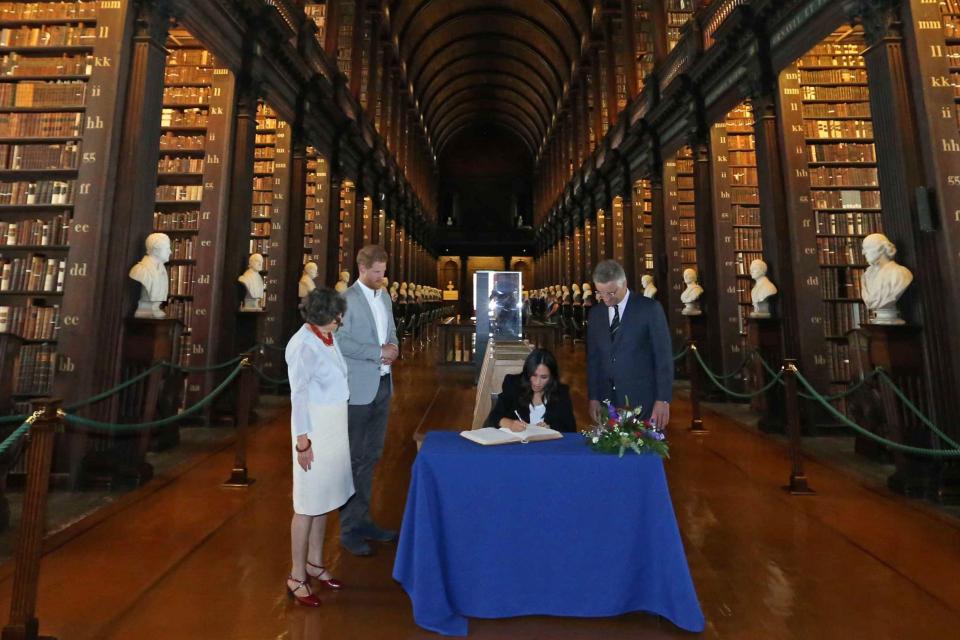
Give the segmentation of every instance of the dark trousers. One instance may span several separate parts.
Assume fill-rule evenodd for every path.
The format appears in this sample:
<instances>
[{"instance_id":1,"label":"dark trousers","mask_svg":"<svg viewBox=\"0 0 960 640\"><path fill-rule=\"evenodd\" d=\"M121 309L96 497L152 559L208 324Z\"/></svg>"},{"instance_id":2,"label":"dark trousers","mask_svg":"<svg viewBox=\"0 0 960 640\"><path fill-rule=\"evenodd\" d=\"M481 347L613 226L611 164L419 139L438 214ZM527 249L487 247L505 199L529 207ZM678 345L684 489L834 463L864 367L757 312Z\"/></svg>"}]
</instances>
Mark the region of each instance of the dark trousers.
<instances>
[{"instance_id":1,"label":"dark trousers","mask_svg":"<svg viewBox=\"0 0 960 640\"><path fill-rule=\"evenodd\" d=\"M348 432L352 471L355 493L340 510L341 539L359 534L372 523L370 516L370 505L374 470L383 450L389 414L391 394L390 375L380 377L379 387L375 397L369 405L348 405Z\"/></svg>"}]
</instances>

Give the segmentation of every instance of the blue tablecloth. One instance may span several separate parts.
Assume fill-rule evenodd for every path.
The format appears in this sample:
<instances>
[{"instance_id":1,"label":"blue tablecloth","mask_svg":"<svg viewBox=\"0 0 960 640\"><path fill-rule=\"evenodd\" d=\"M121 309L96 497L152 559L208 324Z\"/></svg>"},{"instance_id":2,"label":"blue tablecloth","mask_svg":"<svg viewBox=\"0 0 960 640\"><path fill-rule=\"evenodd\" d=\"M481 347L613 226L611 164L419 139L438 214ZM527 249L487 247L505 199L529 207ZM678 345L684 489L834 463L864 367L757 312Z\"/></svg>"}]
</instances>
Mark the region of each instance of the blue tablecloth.
<instances>
[{"instance_id":1,"label":"blue tablecloth","mask_svg":"<svg viewBox=\"0 0 960 640\"><path fill-rule=\"evenodd\" d=\"M584 617L612 616L634 611L653 612L690 631L703 631L705 621L692 583L660 457L630 453L620 457L592 452L575 433L554 441L482 447L450 432L430 432L424 442L413 469L393 575L411 597L415 621L421 627L447 635L467 635L467 617L497 618L539 614Z\"/></svg>"}]
</instances>

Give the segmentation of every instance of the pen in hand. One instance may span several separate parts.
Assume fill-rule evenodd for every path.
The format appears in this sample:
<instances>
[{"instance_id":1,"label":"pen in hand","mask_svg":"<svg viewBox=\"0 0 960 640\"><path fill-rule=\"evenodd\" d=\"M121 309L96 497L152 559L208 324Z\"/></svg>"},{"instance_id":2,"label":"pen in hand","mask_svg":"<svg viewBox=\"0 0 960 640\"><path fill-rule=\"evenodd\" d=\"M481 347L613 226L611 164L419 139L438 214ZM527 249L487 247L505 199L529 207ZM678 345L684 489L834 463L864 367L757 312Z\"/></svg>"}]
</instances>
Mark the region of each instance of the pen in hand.
<instances>
[{"instance_id":1,"label":"pen in hand","mask_svg":"<svg viewBox=\"0 0 960 640\"><path fill-rule=\"evenodd\" d=\"M522 427L519 431L525 431L527 426L528 425L524 422L519 413L518 410L515 410L515 414L517 418L517 420L521 423ZM518 430L511 429L511 430L516 431Z\"/></svg>"}]
</instances>

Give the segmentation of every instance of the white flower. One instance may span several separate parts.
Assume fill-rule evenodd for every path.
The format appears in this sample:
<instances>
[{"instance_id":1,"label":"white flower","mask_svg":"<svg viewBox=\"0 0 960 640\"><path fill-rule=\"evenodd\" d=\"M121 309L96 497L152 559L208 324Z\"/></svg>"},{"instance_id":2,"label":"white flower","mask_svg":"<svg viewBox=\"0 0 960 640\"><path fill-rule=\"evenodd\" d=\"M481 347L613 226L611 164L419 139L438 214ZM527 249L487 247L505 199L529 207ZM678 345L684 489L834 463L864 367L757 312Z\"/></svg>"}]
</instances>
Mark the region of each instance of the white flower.
<instances>
[{"instance_id":1,"label":"white flower","mask_svg":"<svg viewBox=\"0 0 960 640\"><path fill-rule=\"evenodd\" d=\"M598 443L599 439L599 438L595 436L595 437L592 438L592 442L594 443Z\"/></svg>"}]
</instances>

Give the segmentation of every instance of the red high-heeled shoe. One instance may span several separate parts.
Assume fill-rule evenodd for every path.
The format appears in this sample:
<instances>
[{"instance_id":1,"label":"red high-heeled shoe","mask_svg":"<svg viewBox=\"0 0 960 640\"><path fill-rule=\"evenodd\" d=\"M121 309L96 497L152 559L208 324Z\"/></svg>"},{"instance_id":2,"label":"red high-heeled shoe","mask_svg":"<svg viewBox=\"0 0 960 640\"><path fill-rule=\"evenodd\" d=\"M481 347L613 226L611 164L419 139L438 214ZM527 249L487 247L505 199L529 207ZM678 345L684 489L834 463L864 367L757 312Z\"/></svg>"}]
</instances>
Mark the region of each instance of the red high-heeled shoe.
<instances>
[{"instance_id":1,"label":"red high-heeled shoe","mask_svg":"<svg viewBox=\"0 0 960 640\"><path fill-rule=\"evenodd\" d=\"M287 584L287 592L288 596L296 601L300 606L319 607L321 603L320 599L315 595L311 591L307 580L299 580L290 575L287 580L297 583L298 587L291 589ZM308 596L299 596L294 592L301 588L306 588Z\"/></svg>"},{"instance_id":2,"label":"red high-heeled shoe","mask_svg":"<svg viewBox=\"0 0 960 640\"><path fill-rule=\"evenodd\" d=\"M327 579L321 578L325 574L329 575L324 566L316 565L308 561L307 562L306 573L309 578L312 578L328 589L335 590L343 589L345 585L338 579L331 577ZM310 574L310 568L313 568L317 570L316 574Z\"/></svg>"}]
</instances>

